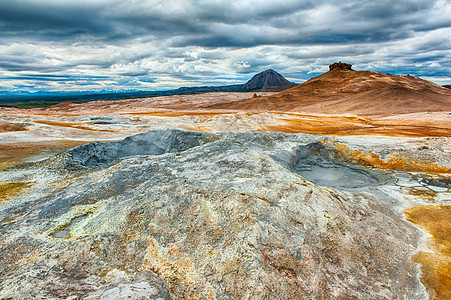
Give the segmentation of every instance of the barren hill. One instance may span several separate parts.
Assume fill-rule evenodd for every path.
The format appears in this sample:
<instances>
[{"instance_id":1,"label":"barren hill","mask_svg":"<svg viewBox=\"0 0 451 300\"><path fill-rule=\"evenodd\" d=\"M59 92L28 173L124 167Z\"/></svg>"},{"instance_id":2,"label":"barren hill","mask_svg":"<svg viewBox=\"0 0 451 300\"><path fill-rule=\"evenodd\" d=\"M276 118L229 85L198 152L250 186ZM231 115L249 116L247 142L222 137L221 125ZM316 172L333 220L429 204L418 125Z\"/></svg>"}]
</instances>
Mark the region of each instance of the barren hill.
<instances>
[{"instance_id":1,"label":"barren hill","mask_svg":"<svg viewBox=\"0 0 451 300\"><path fill-rule=\"evenodd\" d=\"M246 91L263 90L271 89L276 88L285 87L293 84L284 78L282 75L271 69L267 70L257 74L245 84L240 87L240 90Z\"/></svg>"},{"instance_id":2,"label":"barren hill","mask_svg":"<svg viewBox=\"0 0 451 300\"><path fill-rule=\"evenodd\" d=\"M451 91L433 83L416 77L406 76L394 76L387 74L365 71L354 71L346 64L334 64L330 71L291 88L276 94L265 97L256 97L231 103L212 105L211 108L231 109L253 111L286 111L335 114L351 113L366 116L380 116L424 112L432 112L451 111Z\"/></svg>"}]
</instances>

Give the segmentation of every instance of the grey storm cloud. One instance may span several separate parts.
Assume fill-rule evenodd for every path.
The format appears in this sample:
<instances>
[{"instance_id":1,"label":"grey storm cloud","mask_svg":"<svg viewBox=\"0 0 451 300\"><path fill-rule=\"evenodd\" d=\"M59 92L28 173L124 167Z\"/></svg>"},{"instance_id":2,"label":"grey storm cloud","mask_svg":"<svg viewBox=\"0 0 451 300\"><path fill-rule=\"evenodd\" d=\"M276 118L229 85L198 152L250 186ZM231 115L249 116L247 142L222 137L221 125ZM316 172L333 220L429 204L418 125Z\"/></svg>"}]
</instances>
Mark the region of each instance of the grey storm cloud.
<instances>
[{"instance_id":1,"label":"grey storm cloud","mask_svg":"<svg viewBox=\"0 0 451 300\"><path fill-rule=\"evenodd\" d=\"M424 17L434 6L434 1L343 1L339 4L333 1L283 1L276 3L269 1L251 1L246 5L246 1L107 1L100 0L84 1L43 1L25 0L7 1L1 0L0 5L0 30L3 36L20 39L52 40L57 39L67 40L80 39L116 42L141 36L147 36L159 38L178 38L175 46L239 47L266 44L296 44L337 43L386 40L407 35L414 30L431 30L451 25L451 20L426 21ZM282 34L276 29L292 29ZM268 28L275 29L268 32Z\"/></svg>"},{"instance_id":2,"label":"grey storm cloud","mask_svg":"<svg viewBox=\"0 0 451 300\"><path fill-rule=\"evenodd\" d=\"M267 0L121 0L90 0L68 1L24 0L0 0L0 78L9 78L9 90L35 82L36 90L44 80L54 81L52 88L71 88L72 78L85 78L92 81L91 89L103 89L132 82L135 88L158 88L190 84L234 83L266 68L275 68L292 80L299 81L325 70L326 65L336 59L346 60L360 67L384 71L406 71L432 77L436 75L446 81L451 75L449 69L450 54L451 4L446 0L393 0L368 1L346 0L340 2L329 0L284 0L276 2ZM156 80L143 80L150 77Z\"/></svg>"}]
</instances>

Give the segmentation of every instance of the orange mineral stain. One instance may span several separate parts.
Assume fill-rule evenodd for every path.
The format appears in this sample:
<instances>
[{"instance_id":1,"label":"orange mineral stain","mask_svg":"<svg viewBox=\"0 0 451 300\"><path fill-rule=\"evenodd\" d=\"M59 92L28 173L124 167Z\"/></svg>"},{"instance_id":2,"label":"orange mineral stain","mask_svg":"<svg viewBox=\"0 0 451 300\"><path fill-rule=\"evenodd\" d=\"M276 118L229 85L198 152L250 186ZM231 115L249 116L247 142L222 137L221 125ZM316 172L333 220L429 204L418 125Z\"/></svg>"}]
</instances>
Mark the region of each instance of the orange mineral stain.
<instances>
[{"instance_id":1,"label":"orange mineral stain","mask_svg":"<svg viewBox=\"0 0 451 300\"><path fill-rule=\"evenodd\" d=\"M331 150L332 150L335 156L346 161L351 162L366 167L376 168L390 170L410 172L436 173L447 174L451 173L451 168L443 166L440 166L435 163L427 161L414 160L401 153L392 153L386 160L382 159L376 154L371 151L365 152L349 148L347 145L342 144L335 142L327 141L322 143Z\"/></svg>"},{"instance_id":2,"label":"orange mineral stain","mask_svg":"<svg viewBox=\"0 0 451 300\"><path fill-rule=\"evenodd\" d=\"M0 182L0 204L2 204L7 200L24 192L24 189L30 186L30 182Z\"/></svg>"},{"instance_id":3,"label":"orange mineral stain","mask_svg":"<svg viewBox=\"0 0 451 300\"><path fill-rule=\"evenodd\" d=\"M287 133L297 133L320 134L335 136L358 135L369 135L389 136L412 137L437 136L451 136L451 127L447 124L438 125L430 122L412 123L396 121L377 120L355 116L323 115L314 115L290 113L284 113L293 117L286 118L274 117L275 120L283 122L281 125L269 125L264 127L263 130L284 132Z\"/></svg>"},{"instance_id":4,"label":"orange mineral stain","mask_svg":"<svg viewBox=\"0 0 451 300\"><path fill-rule=\"evenodd\" d=\"M166 111L164 112L139 112L127 113L123 113L123 115L145 116L166 117L172 117L191 116L211 116L209 117L220 115L224 113L210 112L206 112L186 111Z\"/></svg>"},{"instance_id":5,"label":"orange mineral stain","mask_svg":"<svg viewBox=\"0 0 451 300\"><path fill-rule=\"evenodd\" d=\"M41 155L46 154L57 153L65 151L74 147L88 143L89 141L60 140L59 140L53 141L31 142L14 143L10 144L0 144L0 168L2 168L4 163L10 161L15 161L36 155Z\"/></svg>"},{"instance_id":6,"label":"orange mineral stain","mask_svg":"<svg viewBox=\"0 0 451 300\"><path fill-rule=\"evenodd\" d=\"M23 124L0 124L0 133L6 132L23 131L24 131L28 130L26 126Z\"/></svg>"},{"instance_id":7,"label":"orange mineral stain","mask_svg":"<svg viewBox=\"0 0 451 300\"><path fill-rule=\"evenodd\" d=\"M116 130L112 130L98 129L86 126L80 123L76 123L59 121L42 120L38 120L34 122L36 123L53 126L64 127L73 128L77 129L93 131L112 132L117 132Z\"/></svg>"},{"instance_id":8,"label":"orange mineral stain","mask_svg":"<svg viewBox=\"0 0 451 300\"><path fill-rule=\"evenodd\" d=\"M411 222L430 233L432 237L428 238L427 245L431 252L421 251L415 254L412 258L415 262L421 264L421 280L432 299L451 299L451 206L439 205L440 206L429 205L424 206L419 206L411 208L405 211L406 219Z\"/></svg>"}]
</instances>

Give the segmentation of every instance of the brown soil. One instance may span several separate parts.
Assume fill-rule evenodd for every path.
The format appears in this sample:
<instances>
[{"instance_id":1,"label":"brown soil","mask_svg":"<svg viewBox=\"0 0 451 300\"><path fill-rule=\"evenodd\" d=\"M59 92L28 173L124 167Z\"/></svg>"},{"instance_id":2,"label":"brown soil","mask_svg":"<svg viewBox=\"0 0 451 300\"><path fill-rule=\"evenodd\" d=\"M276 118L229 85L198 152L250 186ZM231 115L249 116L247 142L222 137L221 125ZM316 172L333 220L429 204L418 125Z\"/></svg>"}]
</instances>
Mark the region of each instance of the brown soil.
<instances>
[{"instance_id":1,"label":"brown soil","mask_svg":"<svg viewBox=\"0 0 451 300\"><path fill-rule=\"evenodd\" d=\"M6 144L0 144L0 164L10 160L18 160L35 155L48 154L62 152L77 146L88 143L87 141L60 140L56 140L54 141L50 141L22 143Z\"/></svg>"},{"instance_id":2,"label":"brown soil","mask_svg":"<svg viewBox=\"0 0 451 300\"><path fill-rule=\"evenodd\" d=\"M275 118L286 123L282 125L265 126L262 130L286 132L287 133L298 133L321 134L336 136L359 135L372 135L395 136L412 137L439 136L451 137L451 122L443 124L419 120L383 120L363 118L355 116L338 116L295 114L291 113L295 118Z\"/></svg>"},{"instance_id":3,"label":"brown soil","mask_svg":"<svg viewBox=\"0 0 451 300\"><path fill-rule=\"evenodd\" d=\"M28 130L25 125L20 124L0 124L0 133L5 132L21 131L25 131Z\"/></svg>"},{"instance_id":4,"label":"brown soil","mask_svg":"<svg viewBox=\"0 0 451 300\"><path fill-rule=\"evenodd\" d=\"M428 241L428 246L433 252L421 251L414 255L413 260L421 265L421 279L432 299L451 299L451 206L446 206L442 205L438 206L429 205L410 208L405 212L407 220L415 224L429 232L432 236Z\"/></svg>"},{"instance_id":5,"label":"brown soil","mask_svg":"<svg viewBox=\"0 0 451 300\"><path fill-rule=\"evenodd\" d=\"M33 121L36 123L54 126L64 127L68 127L77 129L95 131L113 132L117 132L116 131L112 130L107 130L97 129L85 126L79 123L65 122L58 121L42 120Z\"/></svg>"}]
</instances>

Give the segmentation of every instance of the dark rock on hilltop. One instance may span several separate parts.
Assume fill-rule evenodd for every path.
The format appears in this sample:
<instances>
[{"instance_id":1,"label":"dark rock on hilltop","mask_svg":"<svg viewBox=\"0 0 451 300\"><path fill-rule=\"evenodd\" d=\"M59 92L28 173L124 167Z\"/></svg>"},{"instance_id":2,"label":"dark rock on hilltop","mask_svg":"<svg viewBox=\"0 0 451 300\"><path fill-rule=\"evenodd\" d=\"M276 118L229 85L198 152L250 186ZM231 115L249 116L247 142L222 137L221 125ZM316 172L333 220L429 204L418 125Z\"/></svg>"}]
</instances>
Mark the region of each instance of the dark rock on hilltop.
<instances>
[{"instance_id":1,"label":"dark rock on hilltop","mask_svg":"<svg viewBox=\"0 0 451 300\"><path fill-rule=\"evenodd\" d=\"M271 69L267 70L257 74L245 84L240 87L240 91L268 90L276 89L282 87L292 86L293 84L284 78L282 75Z\"/></svg>"},{"instance_id":2,"label":"dark rock on hilltop","mask_svg":"<svg viewBox=\"0 0 451 300\"><path fill-rule=\"evenodd\" d=\"M352 70L352 65L350 64L339 62L337 64L337 62L330 65L329 66L329 71L331 71L335 69L348 70Z\"/></svg>"}]
</instances>

